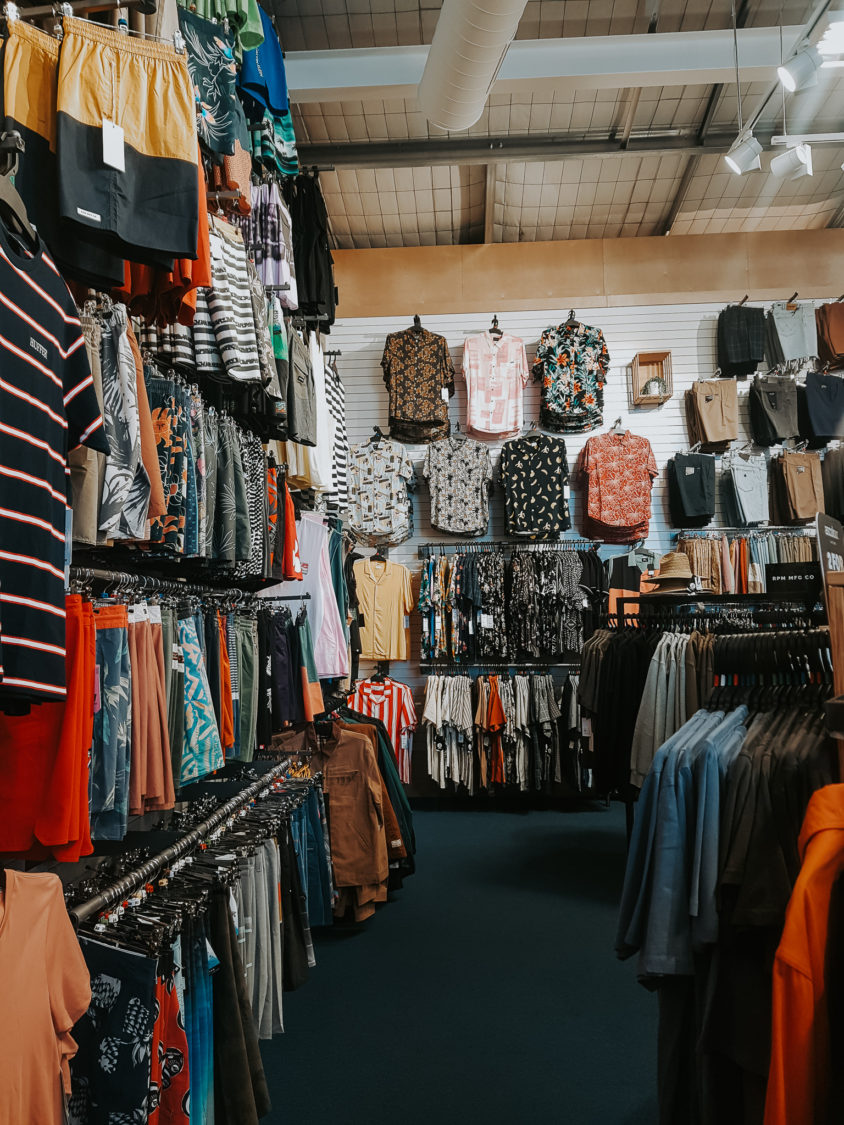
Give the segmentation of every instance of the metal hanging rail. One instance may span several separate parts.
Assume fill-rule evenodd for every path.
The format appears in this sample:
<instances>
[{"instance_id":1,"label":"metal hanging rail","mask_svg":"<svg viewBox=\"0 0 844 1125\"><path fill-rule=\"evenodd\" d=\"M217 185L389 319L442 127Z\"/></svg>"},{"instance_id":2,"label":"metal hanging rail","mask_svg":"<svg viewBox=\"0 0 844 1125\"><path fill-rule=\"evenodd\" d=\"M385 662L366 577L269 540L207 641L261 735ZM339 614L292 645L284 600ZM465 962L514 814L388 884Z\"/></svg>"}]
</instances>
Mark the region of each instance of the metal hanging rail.
<instances>
[{"instance_id":1,"label":"metal hanging rail","mask_svg":"<svg viewBox=\"0 0 844 1125\"><path fill-rule=\"evenodd\" d=\"M599 546L604 545L604 541L576 537L557 540L544 540L527 542L503 540L481 540L474 542L435 541L418 545L418 558L425 558L436 553L443 553L447 550L460 554L475 554L510 551L514 553L529 552L544 552L591 549L597 550Z\"/></svg>"},{"instance_id":2,"label":"metal hanging rail","mask_svg":"<svg viewBox=\"0 0 844 1125\"><path fill-rule=\"evenodd\" d=\"M194 583L175 579L164 579L136 573L97 568L90 568L74 565L70 567L70 580L83 583L90 582L98 582L107 585L120 585L133 588L142 593L169 593L190 596L204 596L235 597L241 601L253 599L256 595L239 587L221 586Z\"/></svg>"},{"instance_id":3,"label":"metal hanging rail","mask_svg":"<svg viewBox=\"0 0 844 1125\"><path fill-rule=\"evenodd\" d=\"M175 843L130 872L108 885L94 897L69 909L70 918L76 928L83 922L119 902L134 890L143 886L163 870L193 850L210 835L213 830L266 790L269 784L289 768L292 758L286 757L269 771L219 808L202 822Z\"/></svg>"}]
</instances>

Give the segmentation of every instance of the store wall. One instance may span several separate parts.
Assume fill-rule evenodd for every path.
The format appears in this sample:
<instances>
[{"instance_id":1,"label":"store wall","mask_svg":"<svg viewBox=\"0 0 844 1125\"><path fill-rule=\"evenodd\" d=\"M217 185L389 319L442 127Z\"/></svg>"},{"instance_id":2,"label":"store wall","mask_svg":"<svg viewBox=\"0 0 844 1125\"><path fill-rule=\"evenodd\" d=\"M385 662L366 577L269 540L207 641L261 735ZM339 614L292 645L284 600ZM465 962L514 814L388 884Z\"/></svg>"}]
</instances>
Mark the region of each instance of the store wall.
<instances>
[{"instance_id":1,"label":"store wall","mask_svg":"<svg viewBox=\"0 0 844 1125\"><path fill-rule=\"evenodd\" d=\"M626 427L650 439L660 472L653 491L652 518L647 544L660 554L671 549L676 537L669 525L664 466L673 453L689 448L682 393L695 379L712 377L716 367L716 322L725 300L706 304L640 305L606 308L581 306L576 309L579 319L603 329L610 355L610 370L605 392L605 429L620 415ZM329 346L342 351L337 363L346 388L349 435L352 442L366 440L377 423L387 432L388 402L380 365L386 334L410 326L407 316L339 320L331 333ZM502 310L422 316L424 327L447 338L457 375L456 392L450 403L451 420L465 425L466 395L460 369L464 336L486 330L495 311L504 330L523 338L531 364L542 329L566 319L569 309L549 306L532 312ZM633 407L630 402L630 365L636 352L667 349L672 353L674 392L672 399L660 407ZM420 474L414 501L415 531L414 538L390 551L390 559L408 566L417 577L420 566L417 547L425 542L460 540L431 527L428 486ZM392 665L391 674L411 684L417 694L425 679L419 668L419 614L412 614L412 662ZM489 539L505 538L504 503L500 487L492 496ZM530 381L524 395L525 420L538 420L540 386ZM740 442L750 437L747 427L747 381L739 381ZM568 435L565 440L571 467L589 435ZM579 493L572 492L573 535L577 534ZM424 459L425 446L407 447L416 466ZM497 469L500 443L489 443ZM601 556L623 548L602 547Z\"/></svg>"},{"instance_id":2,"label":"store wall","mask_svg":"<svg viewBox=\"0 0 844 1125\"><path fill-rule=\"evenodd\" d=\"M481 313L489 309L530 310L577 305L596 307L738 301L747 293L752 301L785 299L797 289L804 300L844 292L844 228L696 236L653 237L355 250L335 252L335 271L341 299L339 311L346 318L419 314Z\"/></svg>"}]
</instances>

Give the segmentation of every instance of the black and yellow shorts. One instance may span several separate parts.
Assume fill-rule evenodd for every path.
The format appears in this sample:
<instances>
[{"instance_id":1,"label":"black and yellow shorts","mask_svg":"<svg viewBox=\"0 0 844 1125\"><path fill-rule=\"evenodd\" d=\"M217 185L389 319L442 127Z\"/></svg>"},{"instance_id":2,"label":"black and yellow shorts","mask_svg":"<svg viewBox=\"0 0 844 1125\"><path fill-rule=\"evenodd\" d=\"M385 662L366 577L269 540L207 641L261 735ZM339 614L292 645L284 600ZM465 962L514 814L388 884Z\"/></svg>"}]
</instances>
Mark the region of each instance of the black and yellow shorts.
<instances>
[{"instance_id":1,"label":"black and yellow shorts","mask_svg":"<svg viewBox=\"0 0 844 1125\"><path fill-rule=\"evenodd\" d=\"M123 257L107 251L96 243L93 232L59 219L56 150L56 108L59 42L47 33L21 20L14 20L8 24L8 37L3 50L5 130L18 130L25 144L15 179L15 185L25 204L29 218L45 241L59 268L65 276L96 288L107 289L122 283L124 272Z\"/></svg>"},{"instance_id":2,"label":"black and yellow shorts","mask_svg":"<svg viewBox=\"0 0 844 1125\"><path fill-rule=\"evenodd\" d=\"M196 258L199 211L195 103L185 55L164 43L132 39L114 30L83 20L66 17L59 59L57 98L57 148L60 216L99 232L102 245L137 262L139 249L175 258ZM119 125L124 132L125 172L104 162L103 121Z\"/></svg>"}]
</instances>

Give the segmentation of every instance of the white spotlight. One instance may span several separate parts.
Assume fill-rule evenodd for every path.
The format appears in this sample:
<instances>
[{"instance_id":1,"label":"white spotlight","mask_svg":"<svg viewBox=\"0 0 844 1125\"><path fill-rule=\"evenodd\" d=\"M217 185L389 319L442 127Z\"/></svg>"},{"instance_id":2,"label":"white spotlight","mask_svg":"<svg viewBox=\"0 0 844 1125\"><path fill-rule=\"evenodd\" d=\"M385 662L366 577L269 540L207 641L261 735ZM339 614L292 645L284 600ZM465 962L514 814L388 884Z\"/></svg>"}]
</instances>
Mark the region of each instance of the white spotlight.
<instances>
[{"instance_id":1,"label":"white spotlight","mask_svg":"<svg viewBox=\"0 0 844 1125\"><path fill-rule=\"evenodd\" d=\"M785 152L778 155L771 160L770 169L771 173L778 178L786 178L794 180L813 175L812 154L811 146L807 144L801 144L789 149Z\"/></svg>"},{"instance_id":2,"label":"white spotlight","mask_svg":"<svg viewBox=\"0 0 844 1125\"><path fill-rule=\"evenodd\" d=\"M817 84L817 72L823 61L819 52L815 47L807 46L792 57L788 62L778 67L777 71L780 81L788 92L794 92Z\"/></svg>"},{"instance_id":3,"label":"white spotlight","mask_svg":"<svg viewBox=\"0 0 844 1125\"><path fill-rule=\"evenodd\" d=\"M761 165L760 155L762 151L762 146L751 134L744 139L738 139L725 156L726 163L733 172L740 175L748 171L760 169Z\"/></svg>"}]
</instances>

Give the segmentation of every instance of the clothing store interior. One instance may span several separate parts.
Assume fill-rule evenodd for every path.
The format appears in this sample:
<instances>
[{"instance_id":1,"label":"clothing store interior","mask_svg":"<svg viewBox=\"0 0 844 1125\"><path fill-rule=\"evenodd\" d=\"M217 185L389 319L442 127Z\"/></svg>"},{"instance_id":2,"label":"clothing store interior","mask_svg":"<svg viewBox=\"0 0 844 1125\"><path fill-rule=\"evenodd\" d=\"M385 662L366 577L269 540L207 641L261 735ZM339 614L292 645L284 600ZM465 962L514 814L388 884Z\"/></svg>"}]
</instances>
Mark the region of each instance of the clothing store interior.
<instances>
[{"instance_id":1,"label":"clothing store interior","mask_svg":"<svg viewBox=\"0 0 844 1125\"><path fill-rule=\"evenodd\" d=\"M826 0L19 0L1 4L3 120L0 124L0 1125L712 1125L843 1125L844 1106L844 13Z\"/></svg>"}]
</instances>

